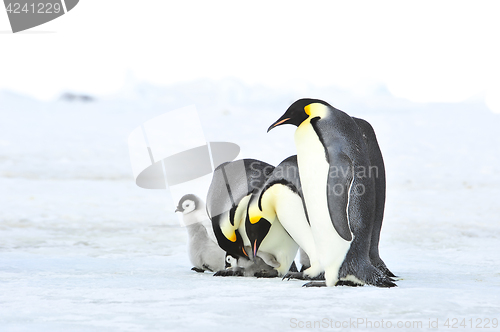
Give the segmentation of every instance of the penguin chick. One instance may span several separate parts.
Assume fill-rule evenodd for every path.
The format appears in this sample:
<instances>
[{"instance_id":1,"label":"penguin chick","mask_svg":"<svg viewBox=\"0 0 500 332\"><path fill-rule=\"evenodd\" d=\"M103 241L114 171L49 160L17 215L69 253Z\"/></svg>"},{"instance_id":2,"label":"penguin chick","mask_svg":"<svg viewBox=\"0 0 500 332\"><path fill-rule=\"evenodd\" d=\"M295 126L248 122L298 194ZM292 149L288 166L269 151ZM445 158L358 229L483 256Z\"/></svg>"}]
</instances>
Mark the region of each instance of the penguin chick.
<instances>
[{"instance_id":1,"label":"penguin chick","mask_svg":"<svg viewBox=\"0 0 500 332\"><path fill-rule=\"evenodd\" d=\"M245 265L241 265L246 263L242 263L253 259L253 254L251 246L244 246L245 251L249 253L249 257L239 258L228 253L226 255L226 268L238 266L245 267ZM256 255L261 258L266 264L276 268L280 267L281 264L279 263L274 255L270 253L261 251L259 250ZM240 265L236 265L239 263L240 261ZM246 264L248 267L248 262Z\"/></svg>"},{"instance_id":2,"label":"penguin chick","mask_svg":"<svg viewBox=\"0 0 500 332\"><path fill-rule=\"evenodd\" d=\"M175 212L181 212L183 215L183 220L188 232L188 252L190 261L195 266L191 269L197 272L203 272L207 270L212 272L220 270L224 268L224 260L225 252L210 238L206 228L203 223L208 217L205 210L205 205L200 198L192 194L187 194L181 198Z\"/></svg>"},{"instance_id":3,"label":"penguin chick","mask_svg":"<svg viewBox=\"0 0 500 332\"><path fill-rule=\"evenodd\" d=\"M225 262L226 270L217 271L213 276L233 276L256 277L265 277L270 278L279 276L277 270L272 266L266 263L264 259L259 256L255 257L255 259L249 259L245 257L235 257L230 254L226 254ZM273 261L277 263L275 257L270 254L264 253L270 261Z\"/></svg>"}]
</instances>

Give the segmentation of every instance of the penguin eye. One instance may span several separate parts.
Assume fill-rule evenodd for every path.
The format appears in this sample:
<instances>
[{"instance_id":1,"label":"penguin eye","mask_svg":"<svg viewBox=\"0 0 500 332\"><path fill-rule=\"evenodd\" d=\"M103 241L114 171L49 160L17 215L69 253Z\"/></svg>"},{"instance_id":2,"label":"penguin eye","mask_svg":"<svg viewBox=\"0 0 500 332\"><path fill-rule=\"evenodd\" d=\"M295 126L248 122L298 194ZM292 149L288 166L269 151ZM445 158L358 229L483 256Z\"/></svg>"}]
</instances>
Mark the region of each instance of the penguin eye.
<instances>
[{"instance_id":1,"label":"penguin eye","mask_svg":"<svg viewBox=\"0 0 500 332\"><path fill-rule=\"evenodd\" d=\"M226 262L229 263L230 263L230 257L228 257L230 256L226 257Z\"/></svg>"}]
</instances>

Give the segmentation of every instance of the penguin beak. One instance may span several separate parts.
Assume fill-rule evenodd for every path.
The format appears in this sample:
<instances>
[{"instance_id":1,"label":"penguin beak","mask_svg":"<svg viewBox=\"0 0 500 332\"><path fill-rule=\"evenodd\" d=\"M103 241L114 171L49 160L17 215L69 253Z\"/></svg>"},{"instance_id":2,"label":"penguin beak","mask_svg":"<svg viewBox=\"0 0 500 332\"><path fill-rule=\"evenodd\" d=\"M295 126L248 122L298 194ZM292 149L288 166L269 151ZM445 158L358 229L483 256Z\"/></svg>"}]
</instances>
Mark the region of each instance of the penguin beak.
<instances>
[{"instance_id":1,"label":"penguin beak","mask_svg":"<svg viewBox=\"0 0 500 332\"><path fill-rule=\"evenodd\" d=\"M267 131L268 132L275 127L280 125L285 124L290 120L290 117L285 117L283 116L270 126Z\"/></svg>"},{"instance_id":2,"label":"penguin beak","mask_svg":"<svg viewBox=\"0 0 500 332\"><path fill-rule=\"evenodd\" d=\"M177 207L175 211L176 212L182 212L182 209L178 207Z\"/></svg>"}]
</instances>

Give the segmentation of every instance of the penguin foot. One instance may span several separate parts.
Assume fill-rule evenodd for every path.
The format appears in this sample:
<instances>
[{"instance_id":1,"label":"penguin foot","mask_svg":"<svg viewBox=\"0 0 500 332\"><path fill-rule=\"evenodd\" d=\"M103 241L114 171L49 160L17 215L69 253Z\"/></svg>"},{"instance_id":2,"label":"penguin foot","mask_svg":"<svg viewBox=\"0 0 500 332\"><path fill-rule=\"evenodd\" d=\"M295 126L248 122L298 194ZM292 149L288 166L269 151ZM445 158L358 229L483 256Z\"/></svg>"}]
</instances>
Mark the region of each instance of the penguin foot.
<instances>
[{"instance_id":1,"label":"penguin foot","mask_svg":"<svg viewBox=\"0 0 500 332\"><path fill-rule=\"evenodd\" d=\"M376 285L375 283L375 286L385 288L397 287L397 286L393 281L393 280L389 278L385 278L385 279L378 281Z\"/></svg>"},{"instance_id":2,"label":"penguin foot","mask_svg":"<svg viewBox=\"0 0 500 332\"><path fill-rule=\"evenodd\" d=\"M283 280L287 279L288 280L292 279L307 280L325 280L324 273L325 272L320 273L318 276L312 277L302 272L289 272L281 279Z\"/></svg>"},{"instance_id":3,"label":"penguin foot","mask_svg":"<svg viewBox=\"0 0 500 332\"><path fill-rule=\"evenodd\" d=\"M377 287L386 288L397 287L397 286L394 282L395 280L388 276L383 272L375 268L378 273L371 273L366 283Z\"/></svg>"},{"instance_id":4,"label":"penguin foot","mask_svg":"<svg viewBox=\"0 0 500 332\"><path fill-rule=\"evenodd\" d=\"M207 264L203 264L202 267L207 271L214 272Z\"/></svg>"},{"instance_id":5,"label":"penguin foot","mask_svg":"<svg viewBox=\"0 0 500 332\"><path fill-rule=\"evenodd\" d=\"M386 265L380 257L376 258L370 257L370 258L372 265L382 272L386 277L393 278L398 277L392 273L387 267Z\"/></svg>"},{"instance_id":6,"label":"penguin foot","mask_svg":"<svg viewBox=\"0 0 500 332\"><path fill-rule=\"evenodd\" d=\"M286 280L294 279L305 280L304 275L302 272L289 272L285 274L282 279L283 280L288 279Z\"/></svg>"},{"instance_id":7,"label":"penguin foot","mask_svg":"<svg viewBox=\"0 0 500 332\"><path fill-rule=\"evenodd\" d=\"M273 269L274 270L266 270L258 271L254 273L254 276L258 278L273 278L278 277L278 271Z\"/></svg>"},{"instance_id":8,"label":"penguin foot","mask_svg":"<svg viewBox=\"0 0 500 332\"><path fill-rule=\"evenodd\" d=\"M360 279L364 280L367 284L375 286L384 288L397 287L397 285L393 282L394 280L384 274L383 272L376 268L370 265L369 268L364 271L365 278Z\"/></svg>"},{"instance_id":9,"label":"penguin foot","mask_svg":"<svg viewBox=\"0 0 500 332\"><path fill-rule=\"evenodd\" d=\"M234 276L242 277L244 276L244 272L243 269L227 269L225 270L221 270L216 272L213 276L219 276L223 277Z\"/></svg>"},{"instance_id":10,"label":"penguin foot","mask_svg":"<svg viewBox=\"0 0 500 332\"><path fill-rule=\"evenodd\" d=\"M191 270L199 273L202 273L206 270L202 269L201 269L197 267L193 267L192 269L191 267Z\"/></svg>"},{"instance_id":11,"label":"penguin foot","mask_svg":"<svg viewBox=\"0 0 500 332\"><path fill-rule=\"evenodd\" d=\"M394 274L384 265L385 266L377 266L377 268L383 272L387 277L392 278L396 278L398 277Z\"/></svg>"},{"instance_id":12,"label":"penguin foot","mask_svg":"<svg viewBox=\"0 0 500 332\"><path fill-rule=\"evenodd\" d=\"M310 282L303 285L302 287L326 287L326 282L319 282L315 281L317 282Z\"/></svg>"},{"instance_id":13,"label":"penguin foot","mask_svg":"<svg viewBox=\"0 0 500 332\"><path fill-rule=\"evenodd\" d=\"M366 284L378 287L387 288L394 287L398 286L394 282L394 280L376 267L372 265L370 261L357 261L344 261L339 277L343 280L348 280L360 284Z\"/></svg>"},{"instance_id":14,"label":"penguin foot","mask_svg":"<svg viewBox=\"0 0 500 332\"><path fill-rule=\"evenodd\" d=\"M354 287L363 286L363 285L347 280L340 280L334 285L337 286L347 286Z\"/></svg>"}]
</instances>

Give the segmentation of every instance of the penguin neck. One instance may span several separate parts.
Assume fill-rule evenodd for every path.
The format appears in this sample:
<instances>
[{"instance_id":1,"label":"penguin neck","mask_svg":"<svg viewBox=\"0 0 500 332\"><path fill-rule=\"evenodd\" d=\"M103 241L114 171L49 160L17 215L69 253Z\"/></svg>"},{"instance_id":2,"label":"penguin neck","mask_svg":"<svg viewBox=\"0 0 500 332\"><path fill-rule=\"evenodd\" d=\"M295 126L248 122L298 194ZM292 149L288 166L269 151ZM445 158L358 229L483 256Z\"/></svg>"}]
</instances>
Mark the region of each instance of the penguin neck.
<instances>
[{"instance_id":1,"label":"penguin neck","mask_svg":"<svg viewBox=\"0 0 500 332\"><path fill-rule=\"evenodd\" d=\"M325 114L324 117L320 116L315 117L311 116L301 123L296 130L294 136L295 143L297 151L297 161L300 171L301 158L304 163L304 157L309 154L315 154L319 153L326 156L325 150L323 146L321 138L319 137L320 133L317 133L312 124L310 120L318 118L320 119L317 121L322 121L322 119L329 117L329 114Z\"/></svg>"}]
</instances>

